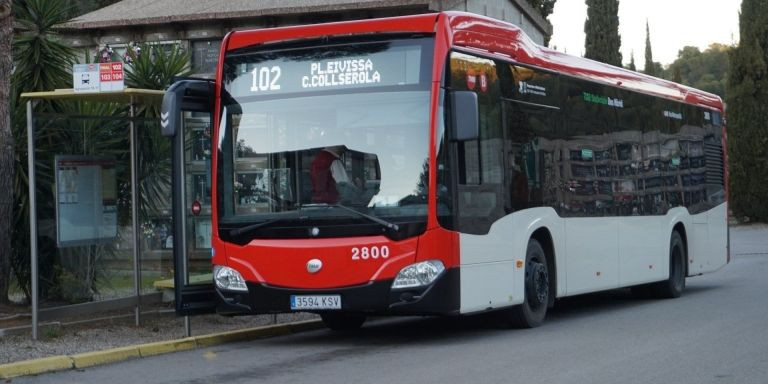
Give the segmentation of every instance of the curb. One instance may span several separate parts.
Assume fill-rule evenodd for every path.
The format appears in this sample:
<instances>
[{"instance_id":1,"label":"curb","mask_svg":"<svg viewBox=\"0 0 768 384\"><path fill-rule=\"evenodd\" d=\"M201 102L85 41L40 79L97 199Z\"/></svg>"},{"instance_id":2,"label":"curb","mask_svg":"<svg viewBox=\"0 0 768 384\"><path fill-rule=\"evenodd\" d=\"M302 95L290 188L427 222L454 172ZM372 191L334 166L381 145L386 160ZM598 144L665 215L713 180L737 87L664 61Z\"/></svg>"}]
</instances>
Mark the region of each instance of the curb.
<instances>
[{"instance_id":1,"label":"curb","mask_svg":"<svg viewBox=\"0 0 768 384\"><path fill-rule=\"evenodd\" d=\"M0 379L8 379L21 376L34 375L51 372L90 367L138 358L144 358L169 353L194 349L233 342L254 340L318 329L323 328L321 320L307 320L303 321L266 326L242 330L231 331L185 338L181 339L149 343L70 355L56 356L4 364L0 365Z\"/></svg>"},{"instance_id":2,"label":"curb","mask_svg":"<svg viewBox=\"0 0 768 384\"><path fill-rule=\"evenodd\" d=\"M52 357L24 361L1 365L0 366L0 378L6 379L21 376L31 375L69 369L73 367L72 359L68 356L56 356Z\"/></svg>"}]
</instances>

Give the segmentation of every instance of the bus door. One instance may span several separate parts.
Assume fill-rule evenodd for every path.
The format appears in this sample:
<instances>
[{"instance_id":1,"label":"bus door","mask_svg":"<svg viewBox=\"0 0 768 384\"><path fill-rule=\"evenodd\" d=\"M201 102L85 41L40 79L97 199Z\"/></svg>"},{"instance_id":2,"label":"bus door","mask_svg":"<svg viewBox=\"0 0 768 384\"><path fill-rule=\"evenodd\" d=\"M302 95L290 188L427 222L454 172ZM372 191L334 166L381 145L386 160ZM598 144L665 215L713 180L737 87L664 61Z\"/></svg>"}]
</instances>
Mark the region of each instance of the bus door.
<instances>
[{"instance_id":1,"label":"bus door","mask_svg":"<svg viewBox=\"0 0 768 384\"><path fill-rule=\"evenodd\" d=\"M216 296L212 277L211 252L211 156L212 144L211 140L215 84L211 80L195 79L184 79L171 85L164 96L161 113L161 124L163 135L172 139L172 201L174 281L176 315L185 316L215 312Z\"/></svg>"}]
</instances>

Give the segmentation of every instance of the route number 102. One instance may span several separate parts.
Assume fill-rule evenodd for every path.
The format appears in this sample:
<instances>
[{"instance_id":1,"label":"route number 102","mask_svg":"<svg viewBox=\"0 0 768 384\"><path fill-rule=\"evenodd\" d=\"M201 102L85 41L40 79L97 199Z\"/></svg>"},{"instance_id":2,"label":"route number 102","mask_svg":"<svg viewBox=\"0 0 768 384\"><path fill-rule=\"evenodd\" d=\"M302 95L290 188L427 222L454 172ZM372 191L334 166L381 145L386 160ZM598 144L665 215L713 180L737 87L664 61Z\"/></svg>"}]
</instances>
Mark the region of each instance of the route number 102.
<instances>
[{"instance_id":1,"label":"route number 102","mask_svg":"<svg viewBox=\"0 0 768 384\"><path fill-rule=\"evenodd\" d=\"M275 91L280 90L281 86L277 83L281 75L281 68L277 66L270 67L272 68L264 67L256 67L251 71L252 77L252 81L251 92Z\"/></svg>"}]
</instances>

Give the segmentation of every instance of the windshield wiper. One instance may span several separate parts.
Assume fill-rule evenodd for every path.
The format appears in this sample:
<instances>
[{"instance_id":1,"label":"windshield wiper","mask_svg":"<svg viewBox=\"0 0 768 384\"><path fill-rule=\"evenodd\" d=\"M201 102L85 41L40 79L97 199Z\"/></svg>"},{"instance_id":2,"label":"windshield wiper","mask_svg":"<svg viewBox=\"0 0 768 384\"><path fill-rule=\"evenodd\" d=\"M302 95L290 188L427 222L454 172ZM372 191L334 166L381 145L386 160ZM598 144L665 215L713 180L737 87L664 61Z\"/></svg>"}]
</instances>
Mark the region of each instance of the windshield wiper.
<instances>
[{"instance_id":1,"label":"windshield wiper","mask_svg":"<svg viewBox=\"0 0 768 384\"><path fill-rule=\"evenodd\" d=\"M320 203L318 204L303 204L298 207L303 208L329 208L333 207L343 209L358 216L362 217L381 225L387 229L398 232L400 228L397 224L389 222L380 218L359 211L341 204L332 204ZM230 236L239 236L276 223L281 222L295 220L301 221L309 218L308 214L294 218L286 218L284 217L271 219L237 228L230 230Z\"/></svg>"},{"instance_id":2,"label":"windshield wiper","mask_svg":"<svg viewBox=\"0 0 768 384\"><path fill-rule=\"evenodd\" d=\"M395 224L375 216L370 215L340 204L314 203L316 204L303 204L299 206L302 208L320 208L335 207L340 208L381 225L388 229L392 230L396 232L399 231L399 226Z\"/></svg>"},{"instance_id":3,"label":"windshield wiper","mask_svg":"<svg viewBox=\"0 0 768 384\"><path fill-rule=\"evenodd\" d=\"M230 230L230 236L239 236L246 233L251 232L263 227L279 222L283 221L296 220L305 220L309 218L309 216L300 216L296 218L276 218L260 222L242 227Z\"/></svg>"}]
</instances>

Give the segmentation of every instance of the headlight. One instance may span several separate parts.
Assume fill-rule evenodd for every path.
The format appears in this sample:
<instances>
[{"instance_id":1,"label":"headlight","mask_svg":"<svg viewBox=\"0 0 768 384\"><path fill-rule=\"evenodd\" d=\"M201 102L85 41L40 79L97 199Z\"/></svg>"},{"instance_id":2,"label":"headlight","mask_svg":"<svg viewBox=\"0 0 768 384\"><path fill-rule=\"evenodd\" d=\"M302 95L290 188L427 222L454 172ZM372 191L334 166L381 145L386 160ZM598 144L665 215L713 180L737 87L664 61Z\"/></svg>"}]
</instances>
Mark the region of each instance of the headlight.
<instances>
[{"instance_id":1,"label":"headlight","mask_svg":"<svg viewBox=\"0 0 768 384\"><path fill-rule=\"evenodd\" d=\"M216 285L219 289L233 291L247 291L247 287L243 278L239 272L231 268L224 266L215 265L213 270L214 280Z\"/></svg>"},{"instance_id":2,"label":"headlight","mask_svg":"<svg viewBox=\"0 0 768 384\"><path fill-rule=\"evenodd\" d=\"M443 263L438 260L430 260L410 265L404 268L399 272L392 285L392 289L401 288L409 288L423 286L431 284L445 269Z\"/></svg>"}]
</instances>

